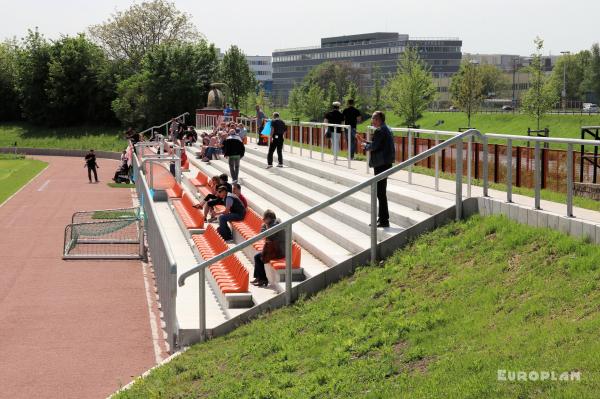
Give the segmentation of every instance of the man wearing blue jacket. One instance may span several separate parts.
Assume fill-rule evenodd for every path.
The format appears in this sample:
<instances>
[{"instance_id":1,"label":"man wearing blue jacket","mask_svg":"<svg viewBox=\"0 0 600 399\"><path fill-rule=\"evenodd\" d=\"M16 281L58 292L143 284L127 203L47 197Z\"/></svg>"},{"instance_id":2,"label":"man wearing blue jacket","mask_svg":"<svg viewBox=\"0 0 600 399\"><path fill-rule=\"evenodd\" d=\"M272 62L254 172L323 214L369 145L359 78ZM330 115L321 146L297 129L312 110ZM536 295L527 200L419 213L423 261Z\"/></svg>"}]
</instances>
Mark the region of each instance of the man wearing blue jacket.
<instances>
[{"instance_id":1,"label":"man wearing blue jacket","mask_svg":"<svg viewBox=\"0 0 600 399\"><path fill-rule=\"evenodd\" d=\"M385 114L381 111L375 111L372 116L372 126L376 128L371 142L364 142L363 146L365 150L370 152L369 166L373 167L375 176L391 168L395 158L395 147L392 133L385 123ZM387 178L380 180L377 184L377 195L379 207L377 227L389 227L389 215L387 197Z\"/></svg>"}]
</instances>

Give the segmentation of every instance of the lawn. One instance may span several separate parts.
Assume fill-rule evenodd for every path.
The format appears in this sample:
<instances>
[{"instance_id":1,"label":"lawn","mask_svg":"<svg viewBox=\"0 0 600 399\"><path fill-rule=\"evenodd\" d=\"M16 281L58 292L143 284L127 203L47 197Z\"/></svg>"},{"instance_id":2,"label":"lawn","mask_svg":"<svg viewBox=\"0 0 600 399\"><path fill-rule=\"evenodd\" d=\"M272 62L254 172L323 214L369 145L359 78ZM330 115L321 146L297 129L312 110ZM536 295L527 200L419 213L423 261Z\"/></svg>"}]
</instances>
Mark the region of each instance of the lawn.
<instances>
[{"instance_id":1,"label":"lawn","mask_svg":"<svg viewBox=\"0 0 600 399\"><path fill-rule=\"evenodd\" d=\"M0 204L1 204L46 167L47 163L37 160L31 159L27 159L22 156L8 155L0 154Z\"/></svg>"},{"instance_id":2,"label":"lawn","mask_svg":"<svg viewBox=\"0 0 600 399\"><path fill-rule=\"evenodd\" d=\"M301 299L293 306L271 312L223 337L194 346L171 362L154 370L145 380L138 380L131 390L118 394L118 398L494 398L596 398L600 385L600 341L596 338L600 327L600 293L598 289L600 248L553 231L519 225L500 216L485 218L477 216L463 222L454 223L423 236L392 256L380 267L361 267L354 275L308 299ZM498 370L550 372L579 372L581 381L498 381Z\"/></svg>"},{"instance_id":3,"label":"lawn","mask_svg":"<svg viewBox=\"0 0 600 399\"><path fill-rule=\"evenodd\" d=\"M123 137L122 129L115 127L103 127L87 126L55 128L48 128L36 126L26 123L14 123L0 123L0 147L4 147L13 146L16 141L18 147L54 148L88 150L92 148L96 150L115 151L121 151L125 148L127 144Z\"/></svg>"}]
</instances>

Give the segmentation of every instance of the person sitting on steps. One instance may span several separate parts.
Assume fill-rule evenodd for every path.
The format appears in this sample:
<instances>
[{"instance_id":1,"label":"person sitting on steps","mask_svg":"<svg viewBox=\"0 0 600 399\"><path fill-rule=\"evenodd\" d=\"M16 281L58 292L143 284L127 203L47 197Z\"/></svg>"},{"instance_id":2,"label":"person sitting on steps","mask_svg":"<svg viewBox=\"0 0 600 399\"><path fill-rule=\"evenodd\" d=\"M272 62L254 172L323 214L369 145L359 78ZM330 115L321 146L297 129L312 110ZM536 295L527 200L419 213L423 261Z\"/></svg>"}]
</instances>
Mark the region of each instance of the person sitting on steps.
<instances>
[{"instance_id":1,"label":"person sitting on steps","mask_svg":"<svg viewBox=\"0 0 600 399\"><path fill-rule=\"evenodd\" d=\"M218 232L225 241L233 240L233 235L228 223L231 221L240 221L244 219L246 213L246 209L240 199L235 194L227 192L226 188L224 186L220 186L216 195L224 202L225 208L218 217L219 223Z\"/></svg>"},{"instance_id":2,"label":"person sitting on steps","mask_svg":"<svg viewBox=\"0 0 600 399\"><path fill-rule=\"evenodd\" d=\"M254 279L251 284L261 287L267 286L269 284L265 269L265 263L275 259L280 259L285 257L285 234L284 229L265 238L265 242L262 251L258 253L254 256L254 261L255 265L254 270ZM261 228L261 233L281 223L274 211L267 209L263 215L263 224Z\"/></svg>"}]
</instances>

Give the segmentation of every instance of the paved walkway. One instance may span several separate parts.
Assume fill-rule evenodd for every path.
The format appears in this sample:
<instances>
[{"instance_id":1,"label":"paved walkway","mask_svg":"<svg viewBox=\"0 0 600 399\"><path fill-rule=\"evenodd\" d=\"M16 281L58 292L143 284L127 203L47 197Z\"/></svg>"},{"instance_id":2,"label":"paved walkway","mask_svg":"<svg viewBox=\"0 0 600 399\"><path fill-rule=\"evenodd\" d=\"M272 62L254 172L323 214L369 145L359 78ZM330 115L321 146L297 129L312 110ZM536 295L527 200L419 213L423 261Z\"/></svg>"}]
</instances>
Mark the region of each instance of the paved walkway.
<instances>
[{"instance_id":1,"label":"paved walkway","mask_svg":"<svg viewBox=\"0 0 600 399\"><path fill-rule=\"evenodd\" d=\"M119 163L99 158L101 184L89 184L82 159L59 157L36 157L49 163L49 167L0 208L0 398L103 398L152 366L159 357L155 352L142 265L139 261L65 261L61 260L64 229L74 211L126 207L131 207L131 191L127 189L113 189L106 185Z\"/></svg>"}]
</instances>

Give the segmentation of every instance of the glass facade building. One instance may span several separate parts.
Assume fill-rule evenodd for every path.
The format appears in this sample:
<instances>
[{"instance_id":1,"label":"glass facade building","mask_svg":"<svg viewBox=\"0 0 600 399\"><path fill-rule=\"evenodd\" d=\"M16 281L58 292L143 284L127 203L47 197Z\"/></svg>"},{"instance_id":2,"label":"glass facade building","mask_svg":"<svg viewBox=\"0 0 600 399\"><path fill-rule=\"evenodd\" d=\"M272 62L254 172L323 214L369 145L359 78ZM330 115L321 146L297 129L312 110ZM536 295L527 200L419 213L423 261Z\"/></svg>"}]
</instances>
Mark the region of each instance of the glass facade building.
<instances>
[{"instance_id":1,"label":"glass facade building","mask_svg":"<svg viewBox=\"0 0 600 399\"><path fill-rule=\"evenodd\" d=\"M346 62L360 70L361 81L357 83L362 90L368 90L373 86L372 77L375 67L379 68L381 76L384 80L396 72L398 59L407 47L415 48L419 51L421 59L429 65L433 78L444 78L452 76L458 70L461 60L461 53L462 41L457 38L418 38L412 39L406 34L380 32L364 34L325 38L321 39L321 45L315 47L275 50L272 55L273 77L273 98L286 102L288 94L295 84L300 83L312 68L327 61Z\"/></svg>"}]
</instances>

